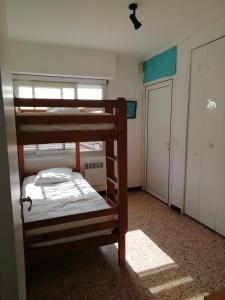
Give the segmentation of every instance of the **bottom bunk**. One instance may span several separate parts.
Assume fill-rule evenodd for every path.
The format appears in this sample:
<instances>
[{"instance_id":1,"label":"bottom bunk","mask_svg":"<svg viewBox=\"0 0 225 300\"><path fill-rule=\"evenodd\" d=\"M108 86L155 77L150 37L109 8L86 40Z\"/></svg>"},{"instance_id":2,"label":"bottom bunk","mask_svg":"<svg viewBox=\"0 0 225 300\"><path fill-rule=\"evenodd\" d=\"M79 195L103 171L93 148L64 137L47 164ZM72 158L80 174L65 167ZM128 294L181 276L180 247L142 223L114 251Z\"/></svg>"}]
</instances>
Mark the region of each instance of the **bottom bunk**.
<instances>
[{"instance_id":1,"label":"bottom bunk","mask_svg":"<svg viewBox=\"0 0 225 300\"><path fill-rule=\"evenodd\" d=\"M121 240L121 235L119 232L118 207L114 202L109 203L93 189L80 173L65 168L63 169L56 169L39 172L37 176L30 176L25 178L23 182L22 192L23 206L23 222L25 249L25 256L28 263L34 261L65 254L70 253L78 249L110 244ZM25 201L32 198L32 206L30 211L29 209L30 203Z\"/></svg>"}]
</instances>

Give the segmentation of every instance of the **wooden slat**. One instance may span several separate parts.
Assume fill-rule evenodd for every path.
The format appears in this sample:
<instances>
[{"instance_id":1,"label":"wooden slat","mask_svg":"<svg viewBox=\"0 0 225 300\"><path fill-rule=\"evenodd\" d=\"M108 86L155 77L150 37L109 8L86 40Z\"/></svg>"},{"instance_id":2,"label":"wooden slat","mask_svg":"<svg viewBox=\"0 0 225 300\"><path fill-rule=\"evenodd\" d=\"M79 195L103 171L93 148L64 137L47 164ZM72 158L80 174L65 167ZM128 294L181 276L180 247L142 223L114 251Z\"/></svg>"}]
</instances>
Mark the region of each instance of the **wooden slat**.
<instances>
[{"instance_id":1,"label":"wooden slat","mask_svg":"<svg viewBox=\"0 0 225 300\"><path fill-rule=\"evenodd\" d=\"M106 156L107 159L112 161L117 162L117 157L115 156Z\"/></svg>"},{"instance_id":2,"label":"wooden slat","mask_svg":"<svg viewBox=\"0 0 225 300\"><path fill-rule=\"evenodd\" d=\"M109 206L116 207L117 207L118 201L117 203L115 196L113 199L109 197L107 197L107 203L111 205Z\"/></svg>"},{"instance_id":3,"label":"wooden slat","mask_svg":"<svg viewBox=\"0 0 225 300\"><path fill-rule=\"evenodd\" d=\"M25 242L27 246L33 244L45 242L73 236L87 233L94 232L107 229L115 228L119 225L117 220L113 220L111 221L103 222L84 226L55 231L53 232L49 232L25 237Z\"/></svg>"},{"instance_id":4,"label":"wooden slat","mask_svg":"<svg viewBox=\"0 0 225 300\"><path fill-rule=\"evenodd\" d=\"M79 251L83 249L89 249L93 247L93 248L118 242L119 238L119 237L118 233L111 233L113 234L103 235L78 241L62 244L58 244L53 246L43 247L33 248L29 248L27 249L25 254L27 263L30 263L39 261L44 260L55 257L62 256Z\"/></svg>"},{"instance_id":5,"label":"wooden slat","mask_svg":"<svg viewBox=\"0 0 225 300\"><path fill-rule=\"evenodd\" d=\"M41 132L22 132L18 131L17 134L17 143L20 145L38 144L53 143L79 142L94 141L99 141L116 140L117 138L117 131L114 129L110 130L99 130L79 131L75 131L45 132L47 131Z\"/></svg>"},{"instance_id":6,"label":"wooden slat","mask_svg":"<svg viewBox=\"0 0 225 300\"><path fill-rule=\"evenodd\" d=\"M17 114L16 116L16 120L17 126L19 126L25 124L103 124L108 123L112 124L116 122L116 116L112 115L100 115L102 114L96 115L56 115L45 115L45 113L41 114L43 115L35 115Z\"/></svg>"},{"instance_id":7,"label":"wooden slat","mask_svg":"<svg viewBox=\"0 0 225 300\"><path fill-rule=\"evenodd\" d=\"M60 100L56 99L41 99L25 98L27 99L21 98L14 98L14 105L17 107L24 107L22 106L29 107L84 107L105 108L112 108L117 107L118 101L116 100L79 100L75 99L71 100L67 99Z\"/></svg>"},{"instance_id":8,"label":"wooden slat","mask_svg":"<svg viewBox=\"0 0 225 300\"><path fill-rule=\"evenodd\" d=\"M24 224L24 229L26 230L55 225L66 223L83 220L89 219L106 216L118 214L118 210L117 207L111 207L109 208L97 211L88 212L86 213L82 213L71 215L59 217L48 219L38 220L40 221L26 222Z\"/></svg>"},{"instance_id":9,"label":"wooden slat","mask_svg":"<svg viewBox=\"0 0 225 300\"><path fill-rule=\"evenodd\" d=\"M108 180L114 184L117 184L117 178L113 177L114 178L108 177L107 176L107 180Z\"/></svg>"}]
</instances>

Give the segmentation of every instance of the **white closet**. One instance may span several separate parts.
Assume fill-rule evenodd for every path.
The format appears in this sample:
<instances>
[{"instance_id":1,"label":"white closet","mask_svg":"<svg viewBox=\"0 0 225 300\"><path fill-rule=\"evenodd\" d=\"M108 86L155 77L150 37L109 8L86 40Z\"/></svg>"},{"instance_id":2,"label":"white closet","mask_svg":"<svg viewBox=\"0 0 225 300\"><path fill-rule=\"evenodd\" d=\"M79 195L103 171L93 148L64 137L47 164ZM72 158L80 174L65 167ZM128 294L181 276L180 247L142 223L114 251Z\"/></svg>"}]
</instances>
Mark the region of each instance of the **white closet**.
<instances>
[{"instance_id":1,"label":"white closet","mask_svg":"<svg viewBox=\"0 0 225 300\"><path fill-rule=\"evenodd\" d=\"M167 203L169 199L169 180L170 158L170 144L171 110L172 80L168 80L160 83L151 85L146 88L146 139L145 143L146 147L146 178L145 187L146 191Z\"/></svg>"},{"instance_id":2,"label":"white closet","mask_svg":"<svg viewBox=\"0 0 225 300\"><path fill-rule=\"evenodd\" d=\"M225 38L220 39L192 51L191 77L190 88L189 116L188 127L187 152L186 185L185 196L185 213L196 219L212 229L225 236Z\"/></svg>"}]
</instances>

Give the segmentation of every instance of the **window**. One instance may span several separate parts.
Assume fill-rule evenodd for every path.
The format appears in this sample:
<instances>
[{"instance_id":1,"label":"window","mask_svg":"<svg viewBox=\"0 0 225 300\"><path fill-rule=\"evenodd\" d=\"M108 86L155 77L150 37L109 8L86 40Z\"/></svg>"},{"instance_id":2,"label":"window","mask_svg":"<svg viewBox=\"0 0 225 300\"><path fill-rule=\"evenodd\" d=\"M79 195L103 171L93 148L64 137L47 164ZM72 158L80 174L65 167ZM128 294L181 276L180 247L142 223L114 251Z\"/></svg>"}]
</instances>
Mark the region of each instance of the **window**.
<instances>
[{"instance_id":1,"label":"window","mask_svg":"<svg viewBox=\"0 0 225 300\"><path fill-rule=\"evenodd\" d=\"M92 86L82 85L78 85L77 88L77 98L80 99L98 100L102 100L103 98L103 90L101 86Z\"/></svg>"},{"instance_id":2,"label":"window","mask_svg":"<svg viewBox=\"0 0 225 300\"><path fill-rule=\"evenodd\" d=\"M14 92L17 97L22 98L28 98L51 99L76 99L102 100L104 91L104 85L95 83L96 84L81 83L81 84L74 82L62 82L27 80L20 80L14 79ZM52 144L46 144L30 145L24 146L25 154L48 154L65 153L74 151L75 147L75 143L56 143ZM80 143L80 149L82 152L95 151L102 151L104 148L104 143L101 141L97 142L84 142ZM36 110L34 109L42 110L46 110L46 108L23 107L24 110Z\"/></svg>"}]
</instances>

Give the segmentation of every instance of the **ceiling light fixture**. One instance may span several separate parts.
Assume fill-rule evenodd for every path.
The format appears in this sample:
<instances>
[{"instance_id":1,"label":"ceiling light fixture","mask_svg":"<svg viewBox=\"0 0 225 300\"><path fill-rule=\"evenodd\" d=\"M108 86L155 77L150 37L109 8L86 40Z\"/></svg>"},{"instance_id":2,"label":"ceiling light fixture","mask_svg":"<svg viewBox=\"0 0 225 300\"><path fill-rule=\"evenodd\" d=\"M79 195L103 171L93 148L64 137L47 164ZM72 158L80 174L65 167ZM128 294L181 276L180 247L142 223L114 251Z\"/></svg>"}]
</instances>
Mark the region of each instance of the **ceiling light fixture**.
<instances>
[{"instance_id":1,"label":"ceiling light fixture","mask_svg":"<svg viewBox=\"0 0 225 300\"><path fill-rule=\"evenodd\" d=\"M131 3L129 6L129 9L133 11L133 12L134 13L130 14L130 18L134 26L135 30L139 29L142 25L137 19L136 16L136 10L138 7L139 6L135 3Z\"/></svg>"}]
</instances>

